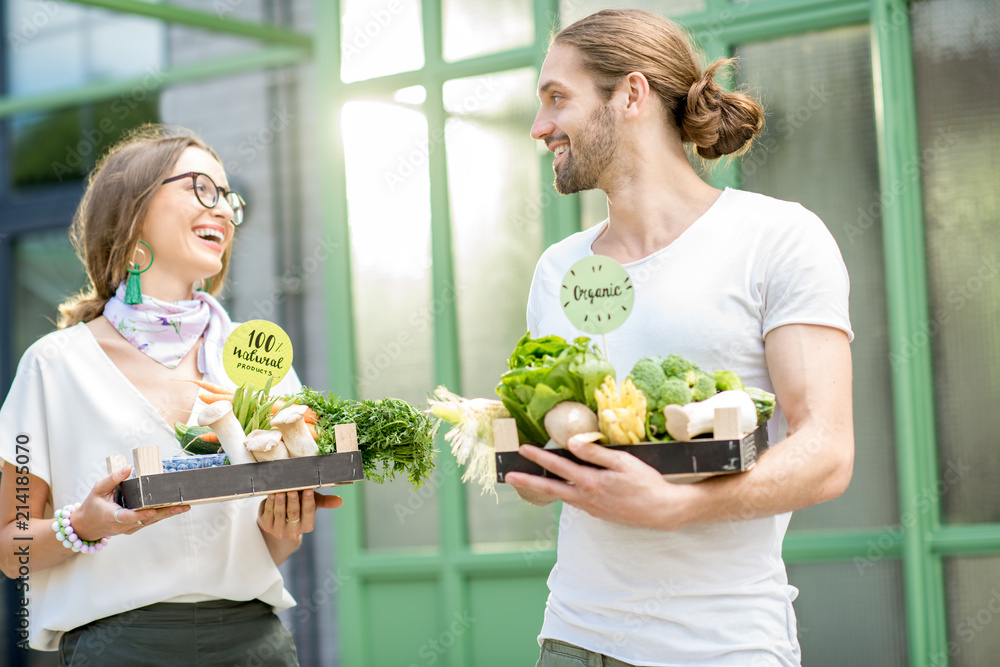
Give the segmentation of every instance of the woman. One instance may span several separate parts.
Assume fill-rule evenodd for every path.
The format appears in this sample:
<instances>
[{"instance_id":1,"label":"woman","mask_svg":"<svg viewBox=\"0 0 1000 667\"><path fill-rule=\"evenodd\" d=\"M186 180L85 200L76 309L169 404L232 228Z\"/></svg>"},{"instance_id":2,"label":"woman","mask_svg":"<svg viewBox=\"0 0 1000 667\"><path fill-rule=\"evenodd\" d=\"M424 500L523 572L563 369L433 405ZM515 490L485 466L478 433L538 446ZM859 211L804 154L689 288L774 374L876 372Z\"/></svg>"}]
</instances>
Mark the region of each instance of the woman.
<instances>
[{"instance_id":1,"label":"woman","mask_svg":"<svg viewBox=\"0 0 1000 667\"><path fill-rule=\"evenodd\" d=\"M294 605L277 568L300 544L302 534L313 530L316 507L337 508L342 500L309 491L210 504L134 511L116 505L112 491L132 470L128 466L107 476L106 456L129 453L138 445L159 445L162 456L181 455L171 424L192 422L200 406L194 379L232 386L222 369L221 348L233 325L213 295L223 287L236 228L243 218L243 200L230 190L220 159L203 141L189 133L151 125L121 142L94 168L70 233L89 276L90 288L61 306L60 329L40 339L25 353L0 416L0 457L5 465L0 480L0 567L11 578L28 573L31 606L28 632L32 648L60 651L60 664L228 664L256 659L255 664L296 665L294 642L274 613ZM273 392L292 393L300 387L293 371ZM53 511L69 516L70 528L54 530ZM63 546L77 538L83 545L81 553ZM18 547L30 545L30 557L18 559Z\"/></svg>"}]
</instances>

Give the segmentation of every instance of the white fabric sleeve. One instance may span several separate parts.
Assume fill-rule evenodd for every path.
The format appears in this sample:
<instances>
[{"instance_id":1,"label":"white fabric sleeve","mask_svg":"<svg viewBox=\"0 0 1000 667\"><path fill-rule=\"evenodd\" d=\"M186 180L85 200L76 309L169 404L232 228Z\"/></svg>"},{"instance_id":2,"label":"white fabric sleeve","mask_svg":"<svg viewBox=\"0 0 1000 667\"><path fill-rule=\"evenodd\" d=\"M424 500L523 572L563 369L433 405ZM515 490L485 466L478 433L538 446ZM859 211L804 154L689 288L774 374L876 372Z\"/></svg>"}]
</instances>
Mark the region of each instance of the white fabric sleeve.
<instances>
[{"instance_id":1,"label":"white fabric sleeve","mask_svg":"<svg viewBox=\"0 0 1000 667\"><path fill-rule=\"evenodd\" d=\"M849 276L837 243L821 220L814 214L799 206L803 215L797 217L786 225L781 234L775 234L770 243L763 280L763 337L777 327L790 324L807 324L828 326L842 330L853 340L849 311Z\"/></svg>"},{"instance_id":2,"label":"white fabric sleeve","mask_svg":"<svg viewBox=\"0 0 1000 667\"><path fill-rule=\"evenodd\" d=\"M18 464L18 454L27 456L28 471L51 486L51 467L49 447L46 395L44 377L45 364L49 363L36 352L37 344L25 352L20 362L10 390L0 410L0 458L6 463ZM62 415L69 420L73 415Z\"/></svg>"}]
</instances>

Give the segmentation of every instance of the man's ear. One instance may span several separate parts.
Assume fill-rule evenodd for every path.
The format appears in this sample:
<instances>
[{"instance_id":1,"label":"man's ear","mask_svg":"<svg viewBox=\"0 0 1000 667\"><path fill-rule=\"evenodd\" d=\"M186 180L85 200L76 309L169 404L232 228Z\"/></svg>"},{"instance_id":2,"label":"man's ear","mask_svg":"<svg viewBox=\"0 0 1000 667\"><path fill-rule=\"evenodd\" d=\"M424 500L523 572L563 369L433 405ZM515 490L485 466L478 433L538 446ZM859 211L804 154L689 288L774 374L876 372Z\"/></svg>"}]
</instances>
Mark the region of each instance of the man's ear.
<instances>
[{"instance_id":1,"label":"man's ear","mask_svg":"<svg viewBox=\"0 0 1000 667\"><path fill-rule=\"evenodd\" d=\"M631 119L636 118L645 108L650 103L650 87L645 75L639 72L632 72L626 76L623 84L623 88L626 95L625 119Z\"/></svg>"}]
</instances>

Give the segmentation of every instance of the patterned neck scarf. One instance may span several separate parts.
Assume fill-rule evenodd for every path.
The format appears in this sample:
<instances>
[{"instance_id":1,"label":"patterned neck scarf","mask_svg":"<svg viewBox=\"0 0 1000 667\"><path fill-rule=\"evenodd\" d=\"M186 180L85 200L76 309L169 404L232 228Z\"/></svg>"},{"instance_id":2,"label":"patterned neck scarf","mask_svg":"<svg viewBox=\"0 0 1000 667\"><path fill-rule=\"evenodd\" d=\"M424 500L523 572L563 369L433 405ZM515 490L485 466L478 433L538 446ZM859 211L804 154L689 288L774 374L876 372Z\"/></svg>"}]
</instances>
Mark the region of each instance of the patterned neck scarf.
<instances>
[{"instance_id":1,"label":"patterned neck scarf","mask_svg":"<svg viewBox=\"0 0 1000 667\"><path fill-rule=\"evenodd\" d=\"M146 355L169 368L175 368L197 342L199 338L205 337L198 356L198 369L214 382L228 384L222 364L222 353L225 341L233 327L231 320L219 302L207 292L195 291L192 299L175 302L168 302L144 295L141 304L129 305L124 303L125 285L123 281L102 312L120 334Z\"/></svg>"}]
</instances>

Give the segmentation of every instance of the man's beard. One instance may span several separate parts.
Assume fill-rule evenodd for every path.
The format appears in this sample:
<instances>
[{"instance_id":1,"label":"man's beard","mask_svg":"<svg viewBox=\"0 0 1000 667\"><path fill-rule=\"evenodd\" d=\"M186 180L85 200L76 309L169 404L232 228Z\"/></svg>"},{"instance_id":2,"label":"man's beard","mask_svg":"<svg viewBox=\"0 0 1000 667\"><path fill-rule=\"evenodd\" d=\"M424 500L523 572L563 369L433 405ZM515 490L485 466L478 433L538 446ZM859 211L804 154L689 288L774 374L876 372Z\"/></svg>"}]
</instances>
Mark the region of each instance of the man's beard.
<instances>
[{"instance_id":1,"label":"man's beard","mask_svg":"<svg viewBox=\"0 0 1000 667\"><path fill-rule=\"evenodd\" d=\"M619 144L618 129L614 122L612 110L605 104L595 111L587 126L573 143L561 167L556 171L554 185L557 192L564 195L599 188L602 175L615 156Z\"/></svg>"}]
</instances>

